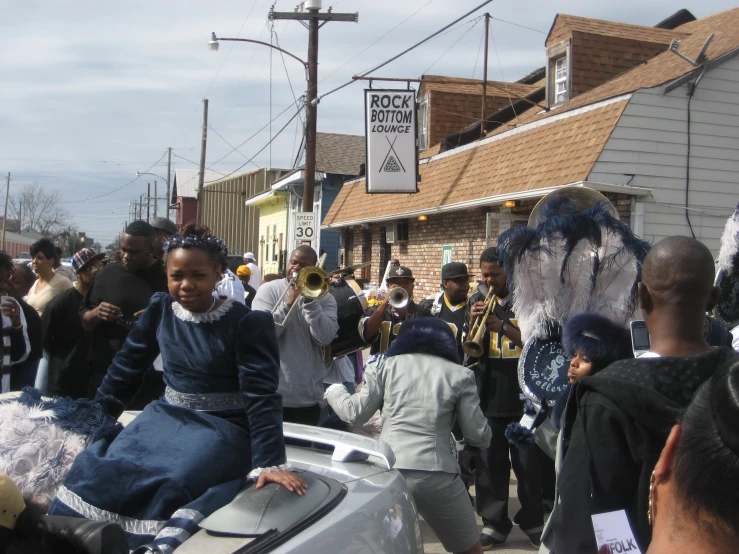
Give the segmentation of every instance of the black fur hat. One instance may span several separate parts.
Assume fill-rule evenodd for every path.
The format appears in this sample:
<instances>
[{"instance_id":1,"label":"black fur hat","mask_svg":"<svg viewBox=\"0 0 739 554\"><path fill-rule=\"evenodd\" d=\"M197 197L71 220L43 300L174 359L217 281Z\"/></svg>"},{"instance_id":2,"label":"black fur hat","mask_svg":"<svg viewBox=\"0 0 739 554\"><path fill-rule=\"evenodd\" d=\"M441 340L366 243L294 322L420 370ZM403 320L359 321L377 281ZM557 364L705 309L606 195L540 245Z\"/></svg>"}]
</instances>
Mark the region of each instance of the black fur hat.
<instances>
[{"instance_id":1,"label":"black fur hat","mask_svg":"<svg viewBox=\"0 0 739 554\"><path fill-rule=\"evenodd\" d=\"M447 322L434 317L424 317L416 319L408 319L403 322L397 336L386 353L387 357L405 354L427 354L437 356L458 364L460 361L455 337Z\"/></svg>"},{"instance_id":2,"label":"black fur hat","mask_svg":"<svg viewBox=\"0 0 739 554\"><path fill-rule=\"evenodd\" d=\"M562 336L562 343L566 351L574 356L575 351L579 351L592 361L594 368L594 372L603 369L614 361L633 357L629 331L625 328L600 315L592 313L580 313L569 319L565 325Z\"/></svg>"}]
</instances>

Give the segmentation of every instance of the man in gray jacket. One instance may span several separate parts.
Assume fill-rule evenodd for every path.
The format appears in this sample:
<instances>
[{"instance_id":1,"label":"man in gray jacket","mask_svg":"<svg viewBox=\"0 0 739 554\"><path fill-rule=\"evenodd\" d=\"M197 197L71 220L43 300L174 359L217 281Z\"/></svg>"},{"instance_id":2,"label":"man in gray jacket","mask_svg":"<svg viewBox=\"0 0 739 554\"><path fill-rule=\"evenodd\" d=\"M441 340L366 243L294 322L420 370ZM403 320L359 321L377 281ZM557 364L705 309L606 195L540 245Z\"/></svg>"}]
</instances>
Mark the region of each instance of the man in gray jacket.
<instances>
[{"instance_id":1,"label":"man in gray jacket","mask_svg":"<svg viewBox=\"0 0 739 554\"><path fill-rule=\"evenodd\" d=\"M312 425L317 425L320 417L320 407L323 403L323 379L326 369L322 354L322 347L331 344L338 330L337 303L330 293L317 300L305 300L290 282L303 268L316 265L317 256L314 250L307 246L300 246L291 253L287 266L286 278L261 284L253 301L252 309L273 312L280 354L280 380L278 391L282 396L284 421ZM294 305L293 313L285 320L289 310Z\"/></svg>"}]
</instances>

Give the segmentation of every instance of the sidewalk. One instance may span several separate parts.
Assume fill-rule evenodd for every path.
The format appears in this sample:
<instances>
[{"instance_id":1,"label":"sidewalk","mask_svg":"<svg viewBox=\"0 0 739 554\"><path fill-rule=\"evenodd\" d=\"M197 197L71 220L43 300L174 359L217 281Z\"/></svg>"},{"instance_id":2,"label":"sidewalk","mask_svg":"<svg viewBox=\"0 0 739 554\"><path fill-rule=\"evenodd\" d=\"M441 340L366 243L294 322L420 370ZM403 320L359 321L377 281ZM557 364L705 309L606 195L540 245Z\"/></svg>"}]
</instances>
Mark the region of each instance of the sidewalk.
<instances>
[{"instance_id":1,"label":"sidewalk","mask_svg":"<svg viewBox=\"0 0 739 554\"><path fill-rule=\"evenodd\" d=\"M538 548L533 547L525 535L516 524L513 528L505 544L490 551L503 554L531 554L537 552ZM446 552L429 526L421 519L421 529L423 537L424 547L425 554L441 554ZM516 496L516 481L513 477L510 482L509 493L509 513L511 518L521 506ZM477 517L478 524L482 529L482 523L479 517ZM474 488L470 490L474 496Z\"/></svg>"}]
</instances>

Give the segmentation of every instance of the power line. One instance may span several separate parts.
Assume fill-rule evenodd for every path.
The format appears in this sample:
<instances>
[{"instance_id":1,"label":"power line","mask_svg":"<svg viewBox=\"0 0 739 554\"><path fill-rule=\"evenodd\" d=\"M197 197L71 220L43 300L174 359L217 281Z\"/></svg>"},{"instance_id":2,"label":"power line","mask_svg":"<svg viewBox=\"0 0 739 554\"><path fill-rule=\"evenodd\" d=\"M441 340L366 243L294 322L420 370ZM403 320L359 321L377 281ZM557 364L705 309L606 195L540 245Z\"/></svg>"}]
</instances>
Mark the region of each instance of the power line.
<instances>
[{"instance_id":1,"label":"power line","mask_svg":"<svg viewBox=\"0 0 739 554\"><path fill-rule=\"evenodd\" d=\"M229 147L234 148L232 144L219 133L213 126L209 124L208 127L222 140L226 143ZM237 149L236 151L245 159L247 159L246 155L245 155L240 151ZM260 167L256 164L252 164L258 167Z\"/></svg>"},{"instance_id":2,"label":"power line","mask_svg":"<svg viewBox=\"0 0 739 554\"><path fill-rule=\"evenodd\" d=\"M246 162L231 172L219 178L212 181L208 181L203 184L206 184L221 181L226 178L236 173L249 163L250 163L276 139L299 114L300 110L298 110L276 134L258 151Z\"/></svg>"},{"instance_id":3,"label":"power line","mask_svg":"<svg viewBox=\"0 0 739 554\"><path fill-rule=\"evenodd\" d=\"M449 24L403 51L382 63L360 74L359 77L364 77L385 66L432 39L454 26L467 17L493 1L494 0L485 0L484 2L455 20ZM319 100L344 88L355 82L354 78L344 84L337 87L318 97Z\"/></svg>"},{"instance_id":4,"label":"power line","mask_svg":"<svg viewBox=\"0 0 739 554\"><path fill-rule=\"evenodd\" d=\"M275 121L296 104L292 103L281 112L239 145L231 149L232 150L215 162L211 163L207 169L213 169L214 166L222 161L254 138L265 129L273 122ZM298 113L304 108L301 105L297 113ZM294 115L290 122L295 117Z\"/></svg>"},{"instance_id":5,"label":"power line","mask_svg":"<svg viewBox=\"0 0 739 554\"><path fill-rule=\"evenodd\" d=\"M350 59L322 79L319 84L323 82L343 68L382 40L409 20L437 0L431 0L418 9L392 28Z\"/></svg>"},{"instance_id":6,"label":"power line","mask_svg":"<svg viewBox=\"0 0 739 554\"><path fill-rule=\"evenodd\" d=\"M119 191L133 183L139 179L141 175L137 175L135 178L121 186L108 192L90 198L79 200L72 200L60 201L59 203L63 204L68 203L77 203L86 202L98 199L112 194ZM166 154L166 150L160 158L142 173L148 172L152 169L163 159Z\"/></svg>"},{"instance_id":7,"label":"power line","mask_svg":"<svg viewBox=\"0 0 739 554\"><path fill-rule=\"evenodd\" d=\"M492 19L499 21L518 27L536 32L542 34L548 34L547 32L536 29L522 25L512 22L491 16L491 20Z\"/></svg>"},{"instance_id":8,"label":"power line","mask_svg":"<svg viewBox=\"0 0 739 554\"><path fill-rule=\"evenodd\" d=\"M507 85L505 77L494 37L495 33L491 31L490 36L494 49L501 74L502 79L505 90L509 100L509 103L513 112L515 118L518 119L518 117L510 95ZM492 24L490 24L491 30L492 28Z\"/></svg>"},{"instance_id":9,"label":"power line","mask_svg":"<svg viewBox=\"0 0 739 554\"><path fill-rule=\"evenodd\" d=\"M423 73L424 75L449 52L455 46L466 36L467 32L471 32L475 25L479 22L479 18L476 18L461 26L464 32L427 68ZM472 23L472 28L468 29L464 28Z\"/></svg>"},{"instance_id":10,"label":"power line","mask_svg":"<svg viewBox=\"0 0 739 554\"><path fill-rule=\"evenodd\" d=\"M199 168L199 163L188 159L177 154L176 155L173 151L172 155L194 165L198 166Z\"/></svg>"}]
</instances>

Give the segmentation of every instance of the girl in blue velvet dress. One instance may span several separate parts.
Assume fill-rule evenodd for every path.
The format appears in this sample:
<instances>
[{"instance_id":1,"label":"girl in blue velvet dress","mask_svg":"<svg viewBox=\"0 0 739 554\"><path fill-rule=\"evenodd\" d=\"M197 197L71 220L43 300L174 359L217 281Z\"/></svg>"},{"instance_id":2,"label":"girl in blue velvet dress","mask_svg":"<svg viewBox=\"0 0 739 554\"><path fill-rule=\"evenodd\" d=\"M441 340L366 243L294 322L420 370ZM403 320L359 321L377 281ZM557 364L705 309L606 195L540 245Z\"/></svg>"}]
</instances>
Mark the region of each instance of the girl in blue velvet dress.
<instances>
[{"instance_id":1,"label":"girl in blue velvet dress","mask_svg":"<svg viewBox=\"0 0 739 554\"><path fill-rule=\"evenodd\" d=\"M117 417L135 394L156 357L161 353L166 391L163 399L152 403L115 438L96 441L76 459L49 513L117 522L127 532L131 549L168 554L195 531L199 522L235 497L246 476L258 479L257 488L274 481L299 494L304 494L306 484L287 469L283 437L281 396L277 393L279 374L279 355L273 322L269 313L248 310L244 305L212 296L221 274L226 252L222 241L202 228L190 226L165 244L169 293L156 294L110 367L96 397Z\"/></svg>"}]
</instances>

